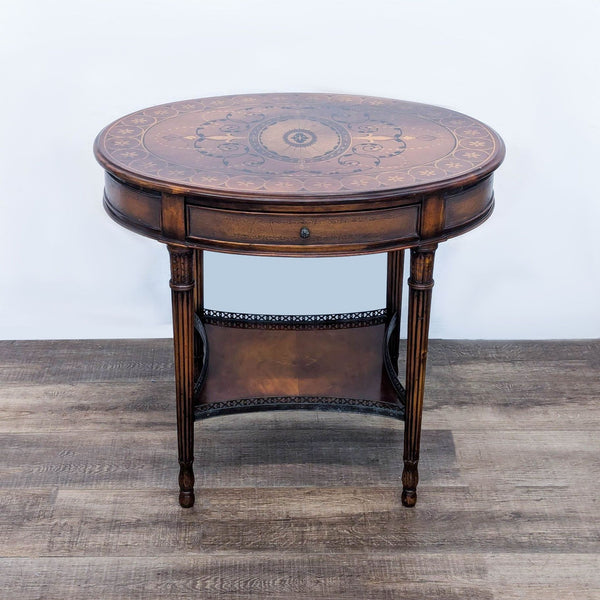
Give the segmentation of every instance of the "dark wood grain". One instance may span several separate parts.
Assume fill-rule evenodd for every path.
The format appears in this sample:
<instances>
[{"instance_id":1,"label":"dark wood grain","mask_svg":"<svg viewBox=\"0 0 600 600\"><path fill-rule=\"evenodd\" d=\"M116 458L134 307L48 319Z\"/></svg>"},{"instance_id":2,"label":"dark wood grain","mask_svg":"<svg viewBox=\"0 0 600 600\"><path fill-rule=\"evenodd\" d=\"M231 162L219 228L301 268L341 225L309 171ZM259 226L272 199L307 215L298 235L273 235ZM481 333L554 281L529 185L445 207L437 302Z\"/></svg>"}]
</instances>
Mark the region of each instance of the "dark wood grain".
<instances>
[{"instance_id":1,"label":"dark wood grain","mask_svg":"<svg viewBox=\"0 0 600 600\"><path fill-rule=\"evenodd\" d=\"M295 245L314 255L321 252L326 254L341 248L345 254L364 247L381 248L396 245L399 239L409 242L417 240L419 235L418 225L419 209L418 204L366 212L350 211L342 213L274 213L244 212L189 205L187 219L188 226L187 241L211 248L218 248L225 243L231 250L248 250L250 254L289 252L289 247ZM305 238L299 234L304 228Z\"/></svg>"},{"instance_id":2,"label":"dark wood grain","mask_svg":"<svg viewBox=\"0 0 600 600\"><path fill-rule=\"evenodd\" d=\"M383 370L383 356L384 324L342 329L326 329L286 330L233 328L210 324L206 326L210 350L208 376L199 401L204 404L233 399L267 396L324 396L370 400L395 403L397 398Z\"/></svg>"},{"instance_id":3,"label":"dark wood grain","mask_svg":"<svg viewBox=\"0 0 600 600\"><path fill-rule=\"evenodd\" d=\"M403 489L402 494L403 505L414 508L417 498L416 490L419 478L418 467L422 416L428 343L428 335L433 277L434 256L436 247L411 249L410 276L408 280L409 290L407 346L406 359L406 402L404 448L404 468L402 476Z\"/></svg>"},{"instance_id":4,"label":"dark wood grain","mask_svg":"<svg viewBox=\"0 0 600 600\"><path fill-rule=\"evenodd\" d=\"M197 298L197 293L194 279L198 265L194 251L185 247L168 245L171 268L171 281L174 340L174 354L176 395L179 472L179 502L182 507L189 508L194 505L194 475L193 470L194 450L193 403L194 375L195 369L193 320Z\"/></svg>"},{"instance_id":5,"label":"dark wood grain","mask_svg":"<svg viewBox=\"0 0 600 600\"><path fill-rule=\"evenodd\" d=\"M96 157L106 172L104 203L109 214L122 225L157 240L201 248L252 254L298 256L327 256L386 251L440 241L461 233L484 221L494 208L492 177L505 155L503 142L491 128L472 118L440 107L380 98L327 94L261 94L192 100L148 108L119 119L100 133L94 145ZM301 229L311 235L299 236Z\"/></svg>"}]
</instances>

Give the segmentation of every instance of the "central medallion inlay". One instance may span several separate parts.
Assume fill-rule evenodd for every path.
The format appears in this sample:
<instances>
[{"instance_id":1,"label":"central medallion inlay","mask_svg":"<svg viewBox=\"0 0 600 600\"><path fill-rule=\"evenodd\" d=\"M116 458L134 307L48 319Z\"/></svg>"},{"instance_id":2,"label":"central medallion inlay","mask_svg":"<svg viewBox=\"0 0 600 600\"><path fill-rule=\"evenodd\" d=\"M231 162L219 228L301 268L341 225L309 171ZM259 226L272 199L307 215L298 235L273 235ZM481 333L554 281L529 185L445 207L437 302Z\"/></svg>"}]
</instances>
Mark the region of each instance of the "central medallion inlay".
<instances>
[{"instance_id":1,"label":"central medallion inlay","mask_svg":"<svg viewBox=\"0 0 600 600\"><path fill-rule=\"evenodd\" d=\"M461 114L431 106L377 98L312 94L271 95L267 94L195 100L152 107L124 117L110 126L99 140L99 155L118 164L124 173L172 182L173 186L244 195L267 192L296 197L405 189L463 175L486 165L499 151L495 136L484 125Z\"/></svg>"},{"instance_id":2,"label":"central medallion inlay","mask_svg":"<svg viewBox=\"0 0 600 600\"><path fill-rule=\"evenodd\" d=\"M351 143L351 136L347 129L342 125L329 120L309 117L298 118L294 117L277 117L262 122L250 132L249 141L252 147L259 155L277 160L295 163L315 162L328 160L336 157L347 151Z\"/></svg>"},{"instance_id":3,"label":"central medallion inlay","mask_svg":"<svg viewBox=\"0 0 600 600\"><path fill-rule=\"evenodd\" d=\"M307 146L313 144L317 139L313 132L303 129L295 129L288 132L284 135L284 141L290 145L295 146Z\"/></svg>"}]
</instances>

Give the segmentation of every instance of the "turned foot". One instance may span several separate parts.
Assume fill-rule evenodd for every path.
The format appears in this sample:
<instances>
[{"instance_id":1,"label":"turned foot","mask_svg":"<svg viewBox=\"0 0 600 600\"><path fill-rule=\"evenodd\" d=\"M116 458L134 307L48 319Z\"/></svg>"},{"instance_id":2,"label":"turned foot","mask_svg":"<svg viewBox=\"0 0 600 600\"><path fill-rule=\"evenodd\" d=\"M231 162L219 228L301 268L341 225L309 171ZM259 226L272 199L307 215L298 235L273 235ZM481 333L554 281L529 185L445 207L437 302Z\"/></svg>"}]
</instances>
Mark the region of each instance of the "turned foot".
<instances>
[{"instance_id":1,"label":"turned foot","mask_svg":"<svg viewBox=\"0 0 600 600\"><path fill-rule=\"evenodd\" d=\"M180 491L179 498L179 503L182 508L189 508L193 507L195 500L195 495L193 491Z\"/></svg>"},{"instance_id":2,"label":"turned foot","mask_svg":"<svg viewBox=\"0 0 600 600\"><path fill-rule=\"evenodd\" d=\"M411 490L403 489L401 497L402 505L405 507L415 507L417 499L417 494L415 490Z\"/></svg>"},{"instance_id":3,"label":"turned foot","mask_svg":"<svg viewBox=\"0 0 600 600\"><path fill-rule=\"evenodd\" d=\"M401 497L403 506L408 507L415 507L417 499L417 494L416 490L418 482L418 476L417 461L404 461L404 468L402 476L403 489Z\"/></svg>"},{"instance_id":4,"label":"turned foot","mask_svg":"<svg viewBox=\"0 0 600 600\"><path fill-rule=\"evenodd\" d=\"M193 488L194 484L194 476L191 463L189 464L181 464L179 476L179 488L180 486L179 500L180 506L184 508L191 508L194 504L195 500L195 496Z\"/></svg>"}]
</instances>

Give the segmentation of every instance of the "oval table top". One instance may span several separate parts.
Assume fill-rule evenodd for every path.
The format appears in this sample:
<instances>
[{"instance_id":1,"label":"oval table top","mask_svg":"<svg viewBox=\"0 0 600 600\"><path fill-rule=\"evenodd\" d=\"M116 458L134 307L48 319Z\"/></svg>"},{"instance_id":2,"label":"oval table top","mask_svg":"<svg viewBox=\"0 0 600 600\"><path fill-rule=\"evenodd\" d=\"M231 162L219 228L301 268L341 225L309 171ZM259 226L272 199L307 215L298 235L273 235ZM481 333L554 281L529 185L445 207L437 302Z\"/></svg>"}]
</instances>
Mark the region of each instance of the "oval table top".
<instances>
[{"instance_id":1,"label":"oval table top","mask_svg":"<svg viewBox=\"0 0 600 600\"><path fill-rule=\"evenodd\" d=\"M276 198L307 202L325 198L340 200L367 196L375 198L403 196L438 189L464 186L482 179L498 167L504 156L504 143L493 130L475 119L448 109L418 103L364 96L328 94L287 93L225 96L170 103L141 110L119 119L105 128L95 140L95 156L105 169L123 181L157 191L263 201Z\"/></svg>"},{"instance_id":2,"label":"oval table top","mask_svg":"<svg viewBox=\"0 0 600 600\"><path fill-rule=\"evenodd\" d=\"M295 93L228 96L178 102L141 110L115 121L98 135L94 148L97 159L107 172L104 199L105 208L117 222L139 233L169 243L230 252L275 255L343 255L374 252L439 242L480 224L491 214L494 204L492 173L504 159L504 143L492 129L472 118L447 109L422 104L364 96Z\"/></svg>"}]
</instances>

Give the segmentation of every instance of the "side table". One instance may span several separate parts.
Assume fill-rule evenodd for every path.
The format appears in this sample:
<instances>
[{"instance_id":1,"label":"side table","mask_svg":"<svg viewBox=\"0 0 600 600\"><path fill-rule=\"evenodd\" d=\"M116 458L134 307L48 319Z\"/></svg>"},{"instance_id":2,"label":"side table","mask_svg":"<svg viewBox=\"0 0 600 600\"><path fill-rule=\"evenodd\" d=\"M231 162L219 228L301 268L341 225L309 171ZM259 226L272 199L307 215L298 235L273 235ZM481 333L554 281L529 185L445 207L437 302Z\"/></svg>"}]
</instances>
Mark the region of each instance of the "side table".
<instances>
[{"instance_id":1,"label":"side table","mask_svg":"<svg viewBox=\"0 0 600 600\"><path fill-rule=\"evenodd\" d=\"M494 204L492 176L504 157L504 143L492 129L468 116L435 106L373 97L325 94L261 94L196 99L144 109L114 121L96 137L94 155L106 171L104 205L110 216L123 226L167 244L170 255L174 342L180 498L182 508L194 505L194 420L234 412L279 409L342 410L386 415L405 420L402 504L415 506L434 256L438 243L476 227L491 214ZM351 314L296 316L237 314L203 307L203 250L270 256L341 256L388 252L386 308ZM398 378L399 330L403 280L404 249L410 249L410 266L405 385Z\"/></svg>"}]
</instances>

